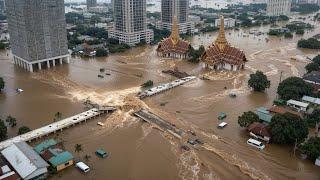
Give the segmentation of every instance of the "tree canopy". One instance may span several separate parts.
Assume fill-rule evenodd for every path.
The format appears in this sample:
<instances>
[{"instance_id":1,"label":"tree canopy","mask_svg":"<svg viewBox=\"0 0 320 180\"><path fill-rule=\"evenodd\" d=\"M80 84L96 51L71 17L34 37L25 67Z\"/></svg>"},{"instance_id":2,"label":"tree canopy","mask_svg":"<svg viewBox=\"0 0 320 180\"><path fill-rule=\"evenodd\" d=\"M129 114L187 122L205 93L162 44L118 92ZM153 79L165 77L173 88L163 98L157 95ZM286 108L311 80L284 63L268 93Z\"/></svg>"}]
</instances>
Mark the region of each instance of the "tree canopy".
<instances>
[{"instance_id":1,"label":"tree canopy","mask_svg":"<svg viewBox=\"0 0 320 180\"><path fill-rule=\"evenodd\" d=\"M17 125L16 120L17 119L9 115L6 119L6 122L10 124L9 125L12 127L15 127Z\"/></svg>"},{"instance_id":2,"label":"tree canopy","mask_svg":"<svg viewBox=\"0 0 320 180\"><path fill-rule=\"evenodd\" d=\"M298 47L301 48L316 49L320 49L320 41L314 38L308 38L310 39L305 40L307 39L302 39L298 41Z\"/></svg>"},{"instance_id":3,"label":"tree canopy","mask_svg":"<svg viewBox=\"0 0 320 180\"><path fill-rule=\"evenodd\" d=\"M270 128L271 128L272 140L274 143L281 144L293 144L297 141L298 142L302 142L308 135L308 129L306 121L301 119L299 116L294 115L290 113L285 113L287 114L277 114L271 119Z\"/></svg>"},{"instance_id":4,"label":"tree canopy","mask_svg":"<svg viewBox=\"0 0 320 180\"><path fill-rule=\"evenodd\" d=\"M240 116L238 118L238 124L242 127L247 127L253 123L253 122L257 122L260 121L258 115L257 116L254 112L250 111L247 111L249 112L245 112Z\"/></svg>"},{"instance_id":5,"label":"tree canopy","mask_svg":"<svg viewBox=\"0 0 320 180\"><path fill-rule=\"evenodd\" d=\"M23 126L19 128L18 131L18 135L24 134L32 130L30 128L26 126Z\"/></svg>"},{"instance_id":6,"label":"tree canopy","mask_svg":"<svg viewBox=\"0 0 320 180\"><path fill-rule=\"evenodd\" d=\"M281 98L285 100L294 99L298 100L304 95L311 95L312 93L312 87L308 84L301 78L297 77L289 77L280 83L278 87L277 92L281 97Z\"/></svg>"},{"instance_id":7,"label":"tree canopy","mask_svg":"<svg viewBox=\"0 0 320 180\"><path fill-rule=\"evenodd\" d=\"M96 51L96 56L99 57L103 57L108 55L108 53L106 49L102 48L98 48Z\"/></svg>"},{"instance_id":8,"label":"tree canopy","mask_svg":"<svg viewBox=\"0 0 320 180\"><path fill-rule=\"evenodd\" d=\"M320 67L320 54L318 55L312 59L313 62L318 64Z\"/></svg>"},{"instance_id":9,"label":"tree canopy","mask_svg":"<svg viewBox=\"0 0 320 180\"><path fill-rule=\"evenodd\" d=\"M0 141L2 141L6 139L7 137L7 128L3 120L0 119Z\"/></svg>"},{"instance_id":10,"label":"tree canopy","mask_svg":"<svg viewBox=\"0 0 320 180\"><path fill-rule=\"evenodd\" d=\"M192 47L190 47L188 51L188 56L189 54L190 59L189 61L191 62L198 63L200 60L201 55L204 53L205 49L203 45L202 45L196 50Z\"/></svg>"},{"instance_id":11,"label":"tree canopy","mask_svg":"<svg viewBox=\"0 0 320 180\"><path fill-rule=\"evenodd\" d=\"M306 120L307 118L308 123L313 126L314 126L318 123L320 123L320 109L315 109L311 114L307 115Z\"/></svg>"},{"instance_id":12,"label":"tree canopy","mask_svg":"<svg viewBox=\"0 0 320 180\"><path fill-rule=\"evenodd\" d=\"M320 155L320 138L318 137L311 137L307 142L300 146L301 151L307 155L307 158L313 161L315 161Z\"/></svg>"},{"instance_id":13,"label":"tree canopy","mask_svg":"<svg viewBox=\"0 0 320 180\"><path fill-rule=\"evenodd\" d=\"M313 71L317 71L320 70L320 68L319 64L315 63L316 62L313 62L309 63L309 64L305 66L305 68L308 74L309 73Z\"/></svg>"},{"instance_id":14,"label":"tree canopy","mask_svg":"<svg viewBox=\"0 0 320 180\"><path fill-rule=\"evenodd\" d=\"M254 89L254 91L264 91L265 89L270 87L270 82L267 78L267 76L260 71L258 71L255 73L250 75L250 80L249 78L248 84L250 87Z\"/></svg>"}]
</instances>

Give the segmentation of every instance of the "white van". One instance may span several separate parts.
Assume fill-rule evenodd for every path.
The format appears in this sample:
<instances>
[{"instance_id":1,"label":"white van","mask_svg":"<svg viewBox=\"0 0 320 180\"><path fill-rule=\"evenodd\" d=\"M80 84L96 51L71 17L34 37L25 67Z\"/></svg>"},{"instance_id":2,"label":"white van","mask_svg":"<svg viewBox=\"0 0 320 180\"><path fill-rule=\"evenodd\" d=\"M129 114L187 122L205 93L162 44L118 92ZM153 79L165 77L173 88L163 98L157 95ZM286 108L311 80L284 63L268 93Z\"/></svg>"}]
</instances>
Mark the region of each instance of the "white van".
<instances>
[{"instance_id":1,"label":"white van","mask_svg":"<svg viewBox=\"0 0 320 180\"><path fill-rule=\"evenodd\" d=\"M218 127L220 129L222 129L227 126L227 123L225 122L223 122L219 124Z\"/></svg>"},{"instance_id":2,"label":"white van","mask_svg":"<svg viewBox=\"0 0 320 180\"><path fill-rule=\"evenodd\" d=\"M77 164L76 162L76 167L78 168L85 173L89 172L90 170L90 169L86 164L82 162L78 162Z\"/></svg>"},{"instance_id":3,"label":"white van","mask_svg":"<svg viewBox=\"0 0 320 180\"><path fill-rule=\"evenodd\" d=\"M261 142L251 138L247 141L247 145L248 144L257 148L261 150L263 150L265 147L265 145Z\"/></svg>"}]
</instances>

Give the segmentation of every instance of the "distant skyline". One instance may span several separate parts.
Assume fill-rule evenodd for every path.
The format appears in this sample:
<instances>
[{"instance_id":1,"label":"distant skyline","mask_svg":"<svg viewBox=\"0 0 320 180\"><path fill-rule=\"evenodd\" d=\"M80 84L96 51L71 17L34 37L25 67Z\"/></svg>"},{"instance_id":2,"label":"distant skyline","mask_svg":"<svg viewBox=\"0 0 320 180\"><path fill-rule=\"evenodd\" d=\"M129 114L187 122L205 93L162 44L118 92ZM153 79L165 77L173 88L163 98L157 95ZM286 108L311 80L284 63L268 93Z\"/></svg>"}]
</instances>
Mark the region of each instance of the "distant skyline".
<instances>
[{"instance_id":1,"label":"distant skyline","mask_svg":"<svg viewBox=\"0 0 320 180\"><path fill-rule=\"evenodd\" d=\"M86 0L65 0L65 3L76 2L86 2ZM111 1L112 0L97 0L98 3L102 3L100 2L107 3Z\"/></svg>"}]
</instances>

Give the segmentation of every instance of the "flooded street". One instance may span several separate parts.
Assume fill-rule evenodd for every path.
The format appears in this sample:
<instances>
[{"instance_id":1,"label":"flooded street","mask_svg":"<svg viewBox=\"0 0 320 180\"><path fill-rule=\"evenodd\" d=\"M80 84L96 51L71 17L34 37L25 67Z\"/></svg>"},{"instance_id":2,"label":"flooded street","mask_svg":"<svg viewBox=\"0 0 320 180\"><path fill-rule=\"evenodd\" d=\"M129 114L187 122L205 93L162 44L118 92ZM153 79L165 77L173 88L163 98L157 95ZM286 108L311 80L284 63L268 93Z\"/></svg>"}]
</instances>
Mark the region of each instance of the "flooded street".
<instances>
[{"instance_id":1,"label":"flooded street","mask_svg":"<svg viewBox=\"0 0 320 180\"><path fill-rule=\"evenodd\" d=\"M246 145L248 136L244 129L240 128L237 122L237 117L245 111L254 110L261 106L271 106L273 101L277 97L276 89L280 79L280 73L283 72L283 79L290 76L300 76L304 74L304 67L307 63L306 57L314 58L318 51L296 49L296 43L302 37L296 36L292 39L270 38L269 42L265 41L266 35L243 37L250 29L237 31L227 31L227 39L231 44L244 50L249 61L244 71L236 72L223 72L215 73L202 69L202 64L194 64L181 60L163 59L156 56L155 46L149 46L134 48L124 53L112 55L106 58L88 59L83 59L79 57L72 57L70 64L31 73L15 66L5 52L0 53L0 76L4 78L6 85L4 93L0 95L0 118L4 119L8 114L17 118L17 127L8 129L10 137L15 136L20 126L26 125L33 129L52 123L55 112L61 112L64 118L85 110L83 103L87 98L98 104L117 106L119 110L108 116L103 116L62 132L52 137L62 140L67 150L73 152L74 156L83 158L87 154L91 156L87 163L93 171L85 175L71 167L55 176L51 179L196 179L306 179L311 180L320 178L320 169L311 162L292 155L291 148L268 143L264 151L259 151ZM193 129L199 137L207 143L203 147L195 148L188 152L181 152L180 147L183 143L130 115L133 111L142 107L149 110L185 130ZM168 82L177 78L161 73L162 70L172 69L175 67L198 77L205 74L212 80L204 81L199 79L142 101L134 97L140 90L140 85L149 80L153 80L155 84ZM252 93L247 86L248 75L256 70L262 70L271 81L271 87L264 93ZM208 33L190 38L191 44L196 47L202 44L206 47L215 40L217 33ZM226 112L228 127L222 130L216 128L218 123L217 116L219 112ZM112 154L106 159L100 159L94 155L94 151L101 147ZM320 32L320 28L318 24L315 29L305 34L305 38L310 37ZM110 75L103 78L98 78L100 68L105 68ZM74 153L74 144L82 144L84 152ZM231 91L237 93L237 98L233 99L228 97ZM97 121L105 123L105 127L96 126ZM16 87L25 91L19 94L15 92ZM269 29L263 26L258 29L265 32ZM297 60L290 60L293 56Z\"/></svg>"}]
</instances>

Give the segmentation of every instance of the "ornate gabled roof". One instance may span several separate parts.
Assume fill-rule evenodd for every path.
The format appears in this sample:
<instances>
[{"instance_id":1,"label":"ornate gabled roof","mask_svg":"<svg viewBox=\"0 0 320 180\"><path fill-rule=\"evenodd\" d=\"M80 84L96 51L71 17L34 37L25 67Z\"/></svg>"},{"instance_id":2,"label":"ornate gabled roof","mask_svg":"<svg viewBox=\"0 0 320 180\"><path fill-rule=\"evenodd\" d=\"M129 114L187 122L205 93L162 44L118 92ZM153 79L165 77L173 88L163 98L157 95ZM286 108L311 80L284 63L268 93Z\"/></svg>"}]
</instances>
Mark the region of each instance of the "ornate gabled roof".
<instances>
[{"instance_id":1,"label":"ornate gabled roof","mask_svg":"<svg viewBox=\"0 0 320 180\"><path fill-rule=\"evenodd\" d=\"M202 56L202 60L206 63L212 65L219 63L223 63L222 62L230 64L239 65L245 62L246 58L244 52L239 49L234 47L229 44L225 36L224 23L224 18L225 17L221 16L220 23L220 27L219 34L217 38L213 44L208 47Z\"/></svg>"},{"instance_id":2,"label":"ornate gabled roof","mask_svg":"<svg viewBox=\"0 0 320 180\"><path fill-rule=\"evenodd\" d=\"M189 49L190 45L190 42L186 41L181 39L179 35L179 30L177 22L177 17L175 16L173 20L172 30L171 35L167 38L163 39L158 45L157 50L159 52L167 53L171 53L186 54Z\"/></svg>"}]
</instances>

